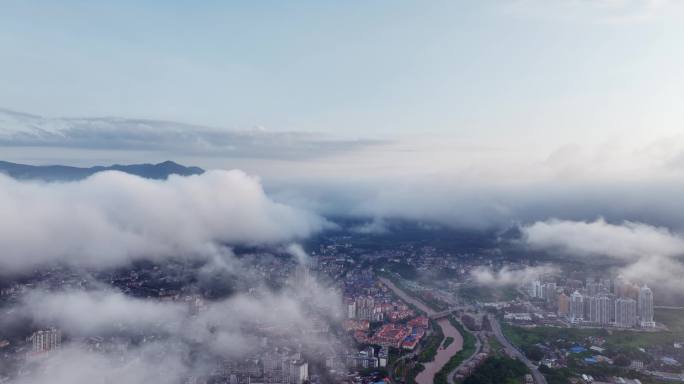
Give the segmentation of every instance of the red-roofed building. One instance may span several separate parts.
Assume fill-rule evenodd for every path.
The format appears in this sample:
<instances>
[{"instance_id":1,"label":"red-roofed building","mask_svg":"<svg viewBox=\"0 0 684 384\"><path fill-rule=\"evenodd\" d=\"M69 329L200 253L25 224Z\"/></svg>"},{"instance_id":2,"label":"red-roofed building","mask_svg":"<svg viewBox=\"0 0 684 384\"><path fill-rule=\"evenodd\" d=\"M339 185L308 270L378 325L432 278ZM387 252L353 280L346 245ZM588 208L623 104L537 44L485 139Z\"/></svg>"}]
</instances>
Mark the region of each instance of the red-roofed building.
<instances>
[{"instance_id":1,"label":"red-roofed building","mask_svg":"<svg viewBox=\"0 0 684 384\"><path fill-rule=\"evenodd\" d=\"M417 327L428 328L429 323L429 319L427 317L423 316L419 316L413 319L412 319L407 323L413 327Z\"/></svg>"}]
</instances>

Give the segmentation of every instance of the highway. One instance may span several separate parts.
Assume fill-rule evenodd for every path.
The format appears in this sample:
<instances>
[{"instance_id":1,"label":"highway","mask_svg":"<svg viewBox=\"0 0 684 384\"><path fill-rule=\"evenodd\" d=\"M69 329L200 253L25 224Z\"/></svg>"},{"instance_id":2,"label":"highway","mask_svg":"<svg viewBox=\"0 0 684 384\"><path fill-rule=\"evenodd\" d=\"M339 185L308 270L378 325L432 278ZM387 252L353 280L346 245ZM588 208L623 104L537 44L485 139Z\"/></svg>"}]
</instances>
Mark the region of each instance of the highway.
<instances>
[{"instance_id":1,"label":"highway","mask_svg":"<svg viewBox=\"0 0 684 384\"><path fill-rule=\"evenodd\" d=\"M504 348L509 357L516 358L524 363L530 370L534 379L536 384L547 384L545 377L540 373L538 369L525 355L509 342L503 333L497 319L490 315L489 318L492 330L495 335Z\"/></svg>"}]
</instances>

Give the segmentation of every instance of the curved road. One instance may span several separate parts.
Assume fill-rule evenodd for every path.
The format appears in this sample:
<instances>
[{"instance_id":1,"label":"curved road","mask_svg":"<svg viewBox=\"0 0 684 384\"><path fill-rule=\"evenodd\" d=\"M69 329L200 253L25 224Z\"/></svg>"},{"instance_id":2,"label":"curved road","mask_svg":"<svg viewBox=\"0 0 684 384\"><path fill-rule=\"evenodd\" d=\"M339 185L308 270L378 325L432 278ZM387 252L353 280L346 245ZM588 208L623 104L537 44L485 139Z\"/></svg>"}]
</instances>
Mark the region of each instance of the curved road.
<instances>
[{"instance_id":1,"label":"curved road","mask_svg":"<svg viewBox=\"0 0 684 384\"><path fill-rule=\"evenodd\" d=\"M461 350L463 346L463 340L462 336L456 328L454 328L446 317L437 321L437 323L442 329L444 336L454 338L454 340L446 349L440 346L433 361L427 363L423 363L425 369L417 375L416 380L417 384L429 384L433 383L435 374L441 370L453 356ZM388 279L380 277L379 279L393 291L398 296L403 300L412 304L429 316L433 316L436 312L419 300L411 296L398 287Z\"/></svg>"},{"instance_id":2,"label":"curved road","mask_svg":"<svg viewBox=\"0 0 684 384\"><path fill-rule=\"evenodd\" d=\"M476 333L472 333L475 338L476 338L475 351L471 356L464 360L453 370L449 373L448 378L448 384L455 384L455 376L458 371L463 367L469 363L480 353L482 348L482 344L480 340L480 335Z\"/></svg>"},{"instance_id":3,"label":"curved road","mask_svg":"<svg viewBox=\"0 0 684 384\"><path fill-rule=\"evenodd\" d=\"M489 315L490 324L495 335L504 348L506 353L511 357L517 358L525 364L530 370L536 384L547 384L545 377L540 373L538 369L525 355L509 342L503 333L497 319Z\"/></svg>"}]
</instances>

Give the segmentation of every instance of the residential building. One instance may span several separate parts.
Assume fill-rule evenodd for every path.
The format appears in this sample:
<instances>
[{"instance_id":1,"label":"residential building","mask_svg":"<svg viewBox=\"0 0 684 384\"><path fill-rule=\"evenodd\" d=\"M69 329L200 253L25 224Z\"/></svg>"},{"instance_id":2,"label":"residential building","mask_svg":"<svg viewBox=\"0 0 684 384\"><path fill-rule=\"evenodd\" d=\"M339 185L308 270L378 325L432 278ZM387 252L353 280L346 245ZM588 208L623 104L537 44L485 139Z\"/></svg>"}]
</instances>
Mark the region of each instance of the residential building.
<instances>
[{"instance_id":1,"label":"residential building","mask_svg":"<svg viewBox=\"0 0 684 384\"><path fill-rule=\"evenodd\" d=\"M637 323L637 304L635 300L630 298L618 298L615 303L615 322L617 326L624 327L634 327Z\"/></svg>"},{"instance_id":2,"label":"residential building","mask_svg":"<svg viewBox=\"0 0 684 384\"><path fill-rule=\"evenodd\" d=\"M570 302L570 318L572 322L580 322L584 320L584 299L583 295L576 291L571 295Z\"/></svg>"},{"instance_id":3,"label":"residential building","mask_svg":"<svg viewBox=\"0 0 684 384\"><path fill-rule=\"evenodd\" d=\"M51 351L59 348L61 344L61 331L55 328L48 328L50 329L41 330L34 332L29 339L32 343L32 348L33 352L38 353Z\"/></svg>"},{"instance_id":4,"label":"residential building","mask_svg":"<svg viewBox=\"0 0 684 384\"><path fill-rule=\"evenodd\" d=\"M569 314L570 308L570 298L562 292L558 297L558 315L561 316L566 316Z\"/></svg>"},{"instance_id":5,"label":"residential building","mask_svg":"<svg viewBox=\"0 0 684 384\"><path fill-rule=\"evenodd\" d=\"M649 328L650 327L655 327L654 317L653 302L653 294L651 289L645 284L639 291L638 302L638 314L640 322L641 327Z\"/></svg>"}]
</instances>

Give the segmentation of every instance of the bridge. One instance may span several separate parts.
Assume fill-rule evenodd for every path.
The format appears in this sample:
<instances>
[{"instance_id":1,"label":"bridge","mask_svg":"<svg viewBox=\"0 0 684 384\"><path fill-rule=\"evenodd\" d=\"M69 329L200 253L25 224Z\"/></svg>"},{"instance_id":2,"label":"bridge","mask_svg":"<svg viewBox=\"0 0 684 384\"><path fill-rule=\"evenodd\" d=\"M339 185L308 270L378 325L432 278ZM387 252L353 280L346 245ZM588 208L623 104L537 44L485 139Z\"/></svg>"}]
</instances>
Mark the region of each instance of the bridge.
<instances>
[{"instance_id":1,"label":"bridge","mask_svg":"<svg viewBox=\"0 0 684 384\"><path fill-rule=\"evenodd\" d=\"M436 312L429 315L429 318L435 320L447 317L457 310L459 308L450 308L448 309L440 312Z\"/></svg>"}]
</instances>

